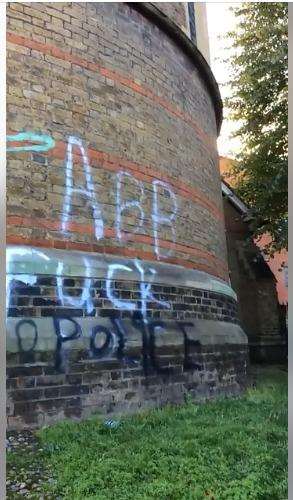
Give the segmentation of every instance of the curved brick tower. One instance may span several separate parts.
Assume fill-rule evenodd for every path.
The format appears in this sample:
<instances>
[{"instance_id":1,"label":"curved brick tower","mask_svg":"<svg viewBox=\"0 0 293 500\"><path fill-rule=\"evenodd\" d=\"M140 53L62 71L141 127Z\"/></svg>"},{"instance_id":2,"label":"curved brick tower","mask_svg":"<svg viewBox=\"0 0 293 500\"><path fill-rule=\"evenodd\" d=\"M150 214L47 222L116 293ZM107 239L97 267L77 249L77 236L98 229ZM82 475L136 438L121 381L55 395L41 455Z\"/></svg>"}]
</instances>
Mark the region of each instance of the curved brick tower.
<instances>
[{"instance_id":1,"label":"curved brick tower","mask_svg":"<svg viewBox=\"0 0 293 500\"><path fill-rule=\"evenodd\" d=\"M229 284L220 179L216 141L221 119L221 103L217 85L207 63L193 42L194 21L183 3L171 4L66 3L26 4L13 3L7 7L7 130L7 321L8 427L40 426L67 417L80 418L98 410L105 414L182 401L187 391L197 398L237 393L245 382L247 353L246 338L238 323L236 297Z\"/></svg>"}]
</instances>

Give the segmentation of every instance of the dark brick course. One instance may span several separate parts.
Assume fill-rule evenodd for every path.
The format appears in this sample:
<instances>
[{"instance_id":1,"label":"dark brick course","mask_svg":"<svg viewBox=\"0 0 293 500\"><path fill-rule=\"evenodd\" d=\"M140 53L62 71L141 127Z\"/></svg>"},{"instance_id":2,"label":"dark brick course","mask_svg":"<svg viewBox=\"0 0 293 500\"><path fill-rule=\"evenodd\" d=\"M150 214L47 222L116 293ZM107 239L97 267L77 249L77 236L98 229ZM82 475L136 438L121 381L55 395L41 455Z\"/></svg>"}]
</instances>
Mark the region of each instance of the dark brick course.
<instances>
[{"instance_id":1,"label":"dark brick course","mask_svg":"<svg viewBox=\"0 0 293 500\"><path fill-rule=\"evenodd\" d=\"M69 364L67 374L59 374L55 367L40 365L25 367L8 367L8 415L9 427L38 427L41 422L51 422L62 417L63 413L81 418L99 409L103 414L130 410L129 402L138 410L142 405L160 406L164 400L175 403L183 402L187 391L197 399L203 397L207 398L222 394L228 395L237 394L246 385L247 345L218 344L214 345L202 345L199 349L194 346L190 351L191 365L184 365L183 356L178 356L178 346L163 347L158 357L160 367L169 367L165 374L158 373L154 367L150 369L147 377L144 373L142 367L134 368L123 366L116 360L96 361ZM68 413L67 408L74 408L76 410ZM177 396L173 395L176 386Z\"/></svg>"},{"instance_id":2,"label":"dark brick course","mask_svg":"<svg viewBox=\"0 0 293 500\"><path fill-rule=\"evenodd\" d=\"M50 291L37 287L21 286L13 288L13 302L16 307L8 308L8 317L29 316L36 317L40 315L46 317L77 317L98 316L109 317L114 314L116 318L127 317L128 311L119 310L114 308L112 302L107 299L98 298L93 300L95 311L88 313L85 308L63 307L58 297L58 291L56 286L51 286ZM157 285L153 285L154 297L159 300L169 302L171 306L172 317L180 319L203 317L200 313L204 313L204 318L237 323L237 304L235 300L223 294L196 289L179 287L169 287ZM116 299L129 301L140 297L138 282L121 282L115 281L113 289ZM70 280L70 288L64 286L63 290L64 296L80 296L83 291L81 278L66 278L62 280L64 285ZM155 302L148 302L148 317L167 319L169 312ZM102 289L93 288L89 288L89 295L100 297ZM42 277L38 276L38 281L44 280L53 284L55 276ZM31 307L27 308L27 303L22 304L27 295L32 295L31 302ZM95 285L95 279L92 284Z\"/></svg>"}]
</instances>

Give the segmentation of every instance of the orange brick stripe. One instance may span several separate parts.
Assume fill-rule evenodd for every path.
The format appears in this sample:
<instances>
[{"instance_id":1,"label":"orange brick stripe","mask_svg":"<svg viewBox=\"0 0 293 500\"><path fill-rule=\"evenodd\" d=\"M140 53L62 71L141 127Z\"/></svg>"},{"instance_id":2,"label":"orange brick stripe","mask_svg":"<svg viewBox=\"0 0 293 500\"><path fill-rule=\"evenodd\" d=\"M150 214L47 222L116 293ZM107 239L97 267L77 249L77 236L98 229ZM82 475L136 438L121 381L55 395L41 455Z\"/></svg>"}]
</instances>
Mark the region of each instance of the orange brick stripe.
<instances>
[{"instance_id":1,"label":"orange brick stripe","mask_svg":"<svg viewBox=\"0 0 293 500\"><path fill-rule=\"evenodd\" d=\"M74 250L86 252L92 252L100 254L109 254L131 258L139 258L143 260L155 261L157 260L153 253L136 249L112 246L100 246L93 244L84 243L60 240L49 240L43 239L43 240L27 238L19 236L9 235L6 240L7 244L15 245L36 246L36 247L62 249L67 250ZM182 266L189 269L194 269L206 272L227 282L228 282L228 276L227 272L223 272L216 268L205 264L195 263L189 260L172 257L164 258L164 262Z\"/></svg>"},{"instance_id":2,"label":"orange brick stripe","mask_svg":"<svg viewBox=\"0 0 293 500\"><path fill-rule=\"evenodd\" d=\"M89 161L91 166L95 166L116 173L122 170L132 174L137 180L150 183L154 180L159 180L168 184L174 189L176 194L185 198L202 206L210 212L217 218L223 222L224 218L223 212L219 210L217 206L206 198L200 191L172 177L163 174L149 166L142 165L116 156L110 153L107 153L90 148L87 150ZM60 141L56 143L55 148L47 152L46 154L55 158L64 159L66 155L66 144ZM80 154L75 152L79 149L74 147L74 156L78 157Z\"/></svg>"},{"instance_id":3,"label":"orange brick stripe","mask_svg":"<svg viewBox=\"0 0 293 500\"><path fill-rule=\"evenodd\" d=\"M227 272L227 267L226 263L209 252L198 248L183 244L161 239L159 239L158 243L160 247L168 250L172 250L196 257L203 258L210 261L215 267L219 267L223 270ZM57 231L62 231L62 225L60 221L48 220L42 218L38 218L15 216L11 215L7 217L7 224L11 226L36 228ZM151 236L143 234L137 234L124 231L122 233L124 241L128 241L145 244L152 246L154 245L154 238ZM68 231L80 234L85 234L94 235L94 231L93 224L86 224L74 222L66 222L66 228ZM104 239L111 239L116 237L116 233L114 229L110 228L105 228L104 233Z\"/></svg>"},{"instance_id":4,"label":"orange brick stripe","mask_svg":"<svg viewBox=\"0 0 293 500\"><path fill-rule=\"evenodd\" d=\"M201 129L191 116L184 112L153 92L152 90L141 85L121 74L116 71L113 71L101 66L100 64L94 63L64 51L55 46L48 44L44 44L10 32L7 32L7 41L13 44L25 47L59 59L63 60L92 71L98 72L103 76L112 80L122 85L147 98L161 106L173 116L179 118L192 127L208 151L213 154L217 154L216 146L212 138Z\"/></svg>"},{"instance_id":5,"label":"orange brick stripe","mask_svg":"<svg viewBox=\"0 0 293 500\"><path fill-rule=\"evenodd\" d=\"M92 167L102 168L105 170L117 173L122 169L130 173L138 180L150 183L154 180L159 180L168 184L174 188L175 193L185 198L202 206L213 214L213 215L224 223L224 217L223 212L219 210L215 204L209 200L198 190L173 177L162 174L158 171L149 166L139 164L135 162L124 159L112 154L89 148L87 151L89 161ZM53 149L45 153L38 153L43 154L64 160L66 156L66 142L58 141ZM78 148L73 148L73 160L81 156ZM10 130L8 135L12 135L18 132L14 130ZM18 144L16 140L9 145L14 146ZM17 154L23 154L26 152L21 152ZM25 144L22 141L21 145Z\"/></svg>"}]
</instances>

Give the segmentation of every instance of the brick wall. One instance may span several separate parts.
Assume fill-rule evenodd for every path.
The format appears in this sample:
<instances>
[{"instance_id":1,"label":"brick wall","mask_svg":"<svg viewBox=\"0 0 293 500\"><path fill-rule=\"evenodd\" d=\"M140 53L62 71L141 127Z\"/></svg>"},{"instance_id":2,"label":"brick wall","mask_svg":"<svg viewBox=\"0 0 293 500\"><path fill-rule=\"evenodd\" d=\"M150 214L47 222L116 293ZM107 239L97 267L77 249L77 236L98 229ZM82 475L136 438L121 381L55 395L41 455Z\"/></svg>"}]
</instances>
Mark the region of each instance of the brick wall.
<instances>
[{"instance_id":1,"label":"brick wall","mask_svg":"<svg viewBox=\"0 0 293 500\"><path fill-rule=\"evenodd\" d=\"M164 182L175 195L178 211L172 223L176 236L174 240L170 225L161 223L158 236L167 252L173 249L172 259L226 277L226 257L217 155L215 147L216 133L215 117L210 97L191 62L170 40L141 16L124 4L88 4L59 5L33 4L12 4L8 9L7 109L8 113L8 129L15 132L29 129L51 135L55 141L55 147L42 154L15 152L8 155L7 200L8 225L7 236L10 243L42 240L43 245L61 247L71 240L82 249L95 245L95 251L102 251L107 244L120 252L115 239L115 228L117 185L117 172L121 171L132 174L121 179L121 196L123 201L137 199L143 190L143 224L137 235L131 235L131 248L137 249L137 255L154 253L154 235L152 213L154 179ZM65 235L60 226L66 188L65 169L68 137L73 135L81 140L90 164L91 174L104 225L104 237L98 242L93 233L92 212L85 208L85 200L73 200L69 217L69 234ZM158 207L163 216L171 216L175 205L168 191L158 185ZM85 181L79 147L74 147L73 154L76 187L84 186ZM121 228L132 233L139 223L137 210L133 209L124 214Z\"/></svg>"},{"instance_id":2,"label":"brick wall","mask_svg":"<svg viewBox=\"0 0 293 500\"><path fill-rule=\"evenodd\" d=\"M39 390L34 378L32 394L25 386L26 404L22 408L24 394L18 392L27 382L22 377L46 376L45 369L57 376L55 364L50 364L58 346L67 347L69 360L65 370L66 377L73 376L75 369L69 357L83 359L84 346L95 333L97 321L108 310L121 310L121 319L130 321L130 337L135 317L126 317L130 310L146 329L142 334L143 343L151 342L155 334L153 321L174 321L164 327L164 344L176 356L176 337L182 348L182 320L194 319L191 337L197 338L197 330L202 331L203 338L199 343L216 358L214 377L220 389L219 371L229 390L239 391L245 375L245 339L237 322L235 298L229 287L223 212L216 140L219 117L211 72L198 55L165 31L162 23L153 22L151 17L124 3L12 3L7 5L7 242L11 247L7 262L8 284L8 320L9 390L15 390L9 410L10 426L21 426L27 421L39 425L50 414L61 419L58 403L45 403L38 418L30 401L44 401L52 389ZM85 383L80 375L73 389L53 387L56 395L71 396L78 395L79 415L84 416L88 408L119 409L119 405L110 404L110 387L102 385L102 397L92 396L93 387L87 389L91 403L80 398ZM121 335L104 325L97 338L107 346L107 357L116 353ZM117 270L125 273L135 288L117 290L113 284ZM182 376L177 396L172 395L172 375L167 393L170 400L182 399L191 376ZM183 4L165 4L169 16L179 24L183 13ZM216 346L226 344L234 353L228 365ZM95 360L97 371L94 386L99 386L98 374L104 377L100 358ZM194 374L193 388L211 395ZM164 399L161 384L157 379L157 404ZM139 367L149 356L140 345ZM88 286L91 279L102 280L105 286ZM152 369L164 363L160 353ZM121 372L129 368L115 358ZM136 395L141 406L145 403L140 391ZM99 346L89 353L99 358ZM106 379L112 379L111 368L107 367ZM75 255L80 263L68 264ZM215 328L220 334L206 337ZM82 342L74 347L71 341L78 339ZM236 364L237 350L242 353ZM176 285L169 280L173 273ZM133 393L136 381L130 383ZM126 398L120 406L126 408Z\"/></svg>"},{"instance_id":3,"label":"brick wall","mask_svg":"<svg viewBox=\"0 0 293 500\"><path fill-rule=\"evenodd\" d=\"M158 8L175 23L185 32L189 30L189 26L187 26L186 11L185 7L184 2L157 2L152 4Z\"/></svg>"},{"instance_id":4,"label":"brick wall","mask_svg":"<svg viewBox=\"0 0 293 500\"><path fill-rule=\"evenodd\" d=\"M65 417L82 418L96 411L105 414L129 412L144 407L160 406L166 402L178 403L183 402L187 392L199 400L220 395L236 395L245 385L247 347L236 317L236 303L234 299L224 294L197 288L170 286L152 284L152 295L147 302L146 316L139 306L133 311L127 310L126 304L137 303L142 300L142 282L114 280L110 285L113 293L109 301L106 281L92 279L86 295L91 297L92 309L87 301L74 307L74 301L79 301L86 285L86 279L69 277L61 279L62 295L55 276L35 276L37 282L33 285L26 284L20 274L10 285L10 305L7 321L8 332L7 379L8 395L7 404L8 424L10 428L36 427L54 422ZM65 308L65 296L69 302Z\"/></svg>"},{"instance_id":5,"label":"brick wall","mask_svg":"<svg viewBox=\"0 0 293 500\"><path fill-rule=\"evenodd\" d=\"M189 352L191 361L189 365L184 365L184 349L160 350L161 361L159 374L157 365L151 366L146 377L142 366L121 367L119 360L96 361L92 362L78 359L70 361L70 373L58 373L45 362L28 367L23 365L15 367L9 366L7 371L9 394L7 415L9 428L30 428L50 424L65 418L81 419L96 411L103 415L137 411L142 408L159 407L167 403L183 403L187 394L200 401L220 395L232 396L239 394L239 388L246 384L246 364L247 354L245 345L220 345L214 344L212 348L192 346Z\"/></svg>"},{"instance_id":6,"label":"brick wall","mask_svg":"<svg viewBox=\"0 0 293 500\"><path fill-rule=\"evenodd\" d=\"M284 357L283 340L280 335L281 328L280 321L280 313L276 288L276 281L274 276L251 237L248 225L243 219L241 213L231 204L229 200L225 198L224 205L228 252L228 258L231 283L238 297L240 322L248 338L252 358L261 361L281 361Z\"/></svg>"},{"instance_id":7,"label":"brick wall","mask_svg":"<svg viewBox=\"0 0 293 500\"><path fill-rule=\"evenodd\" d=\"M126 281L112 281L110 286L113 294L119 303L120 307L113 305L108 298L107 285L107 280L96 280L92 279L86 290L93 302L93 307L89 314L85 307L65 307L60 298L58 286L62 287L62 291L65 296L76 297L81 297L84 291L84 278L67 277L61 279L57 287L57 276L35 276L36 280L34 285L25 284L21 279L14 279L10 284L10 290L9 307L7 313L7 317L65 317L76 317L99 316L102 310L104 316L109 316L114 313L117 318L129 317L129 312L123 308L122 304L130 301L134 304L141 300L138 282ZM153 303L148 301L147 318L167 320L171 318L183 320L195 318L238 323L237 312L237 303L233 298L212 291L175 286L154 284L152 288ZM167 310L160 305L162 301L167 302L170 306Z\"/></svg>"}]
</instances>

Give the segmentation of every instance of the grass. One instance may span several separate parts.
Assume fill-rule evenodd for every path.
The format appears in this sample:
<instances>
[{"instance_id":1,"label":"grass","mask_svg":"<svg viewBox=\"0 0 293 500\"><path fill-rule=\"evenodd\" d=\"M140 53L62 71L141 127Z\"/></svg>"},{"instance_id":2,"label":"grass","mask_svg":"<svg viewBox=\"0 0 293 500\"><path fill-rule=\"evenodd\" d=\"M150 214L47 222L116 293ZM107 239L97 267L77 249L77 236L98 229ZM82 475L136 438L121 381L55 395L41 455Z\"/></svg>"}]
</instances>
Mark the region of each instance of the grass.
<instances>
[{"instance_id":1,"label":"grass","mask_svg":"<svg viewBox=\"0 0 293 500\"><path fill-rule=\"evenodd\" d=\"M142 414L123 418L118 429L108 429L100 418L94 417L81 423L65 422L37 432L43 450L33 457L52 470L56 481L42 486L54 498L73 500L91 499L104 500L184 500L208 499L225 500L244 500L249 499L282 500L287 498L287 373L274 367L258 371L256 387L249 389L243 397L231 400L223 399L199 405L189 402L179 407L167 407ZM22 461L12 453L8 459Z\"/></svg>"}]
</instances>

